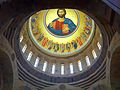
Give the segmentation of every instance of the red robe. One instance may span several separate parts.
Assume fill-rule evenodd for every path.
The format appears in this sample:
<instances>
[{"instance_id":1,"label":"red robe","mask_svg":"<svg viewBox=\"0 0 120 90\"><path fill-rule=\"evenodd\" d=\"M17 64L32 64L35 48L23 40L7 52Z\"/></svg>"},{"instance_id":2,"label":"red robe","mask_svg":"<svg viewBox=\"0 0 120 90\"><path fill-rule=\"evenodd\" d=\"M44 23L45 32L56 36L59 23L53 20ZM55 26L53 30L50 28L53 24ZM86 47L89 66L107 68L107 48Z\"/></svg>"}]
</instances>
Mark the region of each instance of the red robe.
<instances>
[{"instance_id":1,"label":"red robe","mask_svg":"<svg viewBox=\"0 0 120 90\"><path fill-rule=\"evenodd\" d=\"M57 21L53 23L53 28L56 30L62 30L62 32L64 35L69 33L69 30L64 29L67 28L68 28L68 24L64 24L64 22L61 22L57 20Z\"/></svg>"}]
</instances>

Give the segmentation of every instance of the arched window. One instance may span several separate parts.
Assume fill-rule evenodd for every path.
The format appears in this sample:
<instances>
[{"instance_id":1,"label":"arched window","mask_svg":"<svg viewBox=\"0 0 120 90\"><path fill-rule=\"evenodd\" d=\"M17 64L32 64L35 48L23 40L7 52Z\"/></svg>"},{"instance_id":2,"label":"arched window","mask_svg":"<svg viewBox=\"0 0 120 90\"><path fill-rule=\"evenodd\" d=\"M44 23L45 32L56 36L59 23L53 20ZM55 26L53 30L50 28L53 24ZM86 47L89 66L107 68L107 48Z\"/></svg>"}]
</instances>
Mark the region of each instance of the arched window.
<instances>
[{"instance_id":1,"label":"arched window","mask_svg":"<svg viewBox=\"0 0 120 90\"><path fill-rule=\"evenodd\" d=\"M98 49L100 50L101 48L101 46L99 42L97 42Z\"/></svg>"},{"instance_id":2,"label":"arched window","mask_svg":"<svg viewBox=\"0 0 120 90\"><path fill-rule=\"evenodd\" d=\"M39 62L40 58L38 56L35 61L34 67L38 67Z\"/></svg>"},{"instance_id":3,"label":"arched window","mask_svg":"<svg viewBox=\"0 0 120 90\"><path fill-rule=\"evenodd\" d=\"M22 51L24 54L27 48L27 46L26 43L22 49Z\"/></svg>"},{"instance_id":4,"label":"arched window","mask_svg":"<svg viewBox=\"0 0 120 90\"><path fill-rule=\"evenodd\" d=\"M80 59L78 62L79 71L82 71L82 65Z\"/></svg>"},{"instance_id":5,"label":"arched window","mask_svg":"<svg viewBox=\"0 0 120 90\"><path fill-rule=\"evenodd\" d=\"M20 42L22 42L23 38L23 36L20 37Z\"/></svg>"},{"instance_id":6,"label":"arched window","mask_svg":"<svg viewBox=\"0 0 120 90\"><path fill-rule=\"evenodd\" d=\"M43 70L45 73L47 66L47 61L45 61L43 66Z\"/></svg>"},{"instance_id":7,"label":"arched window","mask_svg":"<svg viewBox=\"0 0 120 90\"><path fill-rule=\"evenodd\" d=\"M89 57L87 56L86 56L86 60L87 66L88 66L92 65L90 63Z\"/></svg>"},{"instance_id":8,"label":"arched window","mask_svg":"<svg viewBox=\"0 0 120 90\"><path fill-rule=\"evenodd\" d=\"M30 61L33 54L30 50L30 53L28 55L27 60Z\"/></svg>"},{"instance_id":9,"label":"arched window","mask_svg":"<svg viewBox=\"0 0 120 90\"><path fill-rule=\"evenodd\" d=\"M74 73L73 69L73 65L74 64L70 63L70 73L73 74Z\"/></svg>"},{"instance_id":10,"label":"arched window","mask_svg":"<svg viewBox=\"0 0 120 90\"><path fill-rule=\"evenodd\" d=\"M93 50L92 49L92 54L95 60L97 57L96 52Z\"/></svg>"},{"instance_id":11,"label":"arched window","mask_svg":"<svg viewBox=\"0 0 120 90\"><path fill-rule=\"evenodd\" d=\"M61 64L61 75L64 75L64 64Z\"/></svg>"},{"instance_id":12,"label":"arched window","mask_svg":"<svg viewBox=\"0 0 120 90\"><path fill-rule=\"evenodd\" d=\"M52 67L52 74L55 74L55 64L53 64Z\"/></svg>"},{"instance_id":13,"label":"arched window","mask_svg":"<svg viewBox=\"0 0 120 90\"><path fill-rule=\"evenodd\" d=\"M102 34L100 32L100 37L102 37Z\"/></svg>"}]
</instances>

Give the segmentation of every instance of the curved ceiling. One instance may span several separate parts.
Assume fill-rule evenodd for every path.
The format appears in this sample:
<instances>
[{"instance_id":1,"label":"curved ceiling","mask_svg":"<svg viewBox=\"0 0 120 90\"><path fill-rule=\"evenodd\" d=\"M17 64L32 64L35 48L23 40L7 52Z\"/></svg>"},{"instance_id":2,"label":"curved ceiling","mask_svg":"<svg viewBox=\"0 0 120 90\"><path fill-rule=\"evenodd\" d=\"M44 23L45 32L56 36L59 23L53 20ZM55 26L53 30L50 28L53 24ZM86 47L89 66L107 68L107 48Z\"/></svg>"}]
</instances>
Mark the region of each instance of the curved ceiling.
<instances>
[{"instance_id":1,"label":"curved ceiling","mask_svg":"<svg viewBox=\"0 0 120 90\"><path fill-rule=\"evenodd\" d=\"M49 55L59 57L64 57L71 56L82 51L83 51L83 49L87 47L90 42L91 42L94 37L95 27L94 20L92 20L89 16L82 12L78 10L72 9L51 9L47 10L43 10L38 12L31 16L29 20L25 23L28 23L24 25L23 29L26 28L28 29L28 33L32 41L36 46L38 48L43 52ZM59 15L63 15L62 17Z\"/></svg>"},{"instance_id":2,"label":"curved ceiling","mask_svg":"<svg viewBox=\"0 0 120 90\"><path fill-rule=\"evenodd\" d=\"M15 48L16 55L18 59L18 65L20 78L24 78L22 79L31 78L31 79L34 78L43 82L52 82L52 84L56 83L75 82L81 80L85 78L91 78L93 73L100 67L104 59L103 58L106 52L106 48L103 50L104 47L107 47L106 43L107 38L105 38L106 32L105 34L104 27L95 19L97 21L94 21L91 17L84 13L78 10L72 9L65 9L67 10L71 10L76 13L77 12L76 16L77 15L79 15L84 18L83 19L81 18L77 21L79 21L79 24L75 24L77 23L72 18L67 16L67 13L66 16L67 20L72 22L73 23L77 26L77 25L80 26L76 29L73 29L73 32L69 33L68 34L63 36L61 33L61 35L57 35L57 34L50 31L49 31L48 27L50 23L54 23L54 20L56 20L56 17L52 19L48 22L46 22L45 17L49 10L42 10L32 15L26 22L21 29L21 30L16 31L15 38ZM78 53L70 54L70 56L64 57L60 57L55 55L50 52L51 53L44 52L43 48L44 49L45 49L40 42L39 40L38 42L35 36L36 35L38 35L38 38L41 33L45 34L46 38L48 36L59 39L66 39L72 37L72 36L75 37L70 39L75 39L77 43L76 42L77 46L79 43L78 43L75 36L77 35L81 35L81 32L84 32L87 38L86 39L81 46L85 44L84 48L82 49L78 48L76 49L80 51ZM41 24L41 22L37 21L37 19L36 15L40 15L42 11L43 13L44 18L40 18L40 20L43 19L42 25L43 23L44 28L39 30L39 28ZM87 30L91 32L85 32L85 30L87 26L89 27L90 24L92 28ZM100 70L102 71L98 73L97 75L104 72L102 72L103 69ZM54 11L55 10L57 11L58 9L49 9ZM42 49L41 50L39 46L40 44L42 47ZM45 28L45 22L48 23ZM20 39L20 41L17 40L18 36ZM34 40L36 40L36 41L39 45L37 45ZM91 21L89 22L85 22L86 20ZM56 40L60 43L61 40ZM104 76L101 76L97 78L101 78ZM38 29L36 26L34 25L38 25ZM33 31L39 31L35 33ZM80 20L83 22L82 24L80 21ZM74 34L78 32L78 33L79 34ZM36 21L39 23L35 23ZM35 29L33 28L37 28L37 30ZM25 75L26 78L23 77ZM74 50L73 50L73 51L77 52ZM79 28L82 27L84 28ZM44 30L46 31L41 31ZM51 39L53 38L48 38ZM83 27L82 25L83 23ZM88 39L88 43L87 41Z\"/></svg>"},{"instance_id":3,"label":"curved ceiling","mask_svg":"<svg viewBox=\"0 0 120 90\"><path fill-rule=\"evenodd\" d=\"M32 15L25 23L22 28L20 35L20 43L21 53L23 53L23 56L25 60L29 63L31 63L35 70L54 76L67 76L76 75L90 68L95 62L98 59L102 49L103 44L102 37L99 26L97 25L91 17L84 13L78 10L74 9L49 9L47 10L42 10Z\"/></svg>"}]
</instances>

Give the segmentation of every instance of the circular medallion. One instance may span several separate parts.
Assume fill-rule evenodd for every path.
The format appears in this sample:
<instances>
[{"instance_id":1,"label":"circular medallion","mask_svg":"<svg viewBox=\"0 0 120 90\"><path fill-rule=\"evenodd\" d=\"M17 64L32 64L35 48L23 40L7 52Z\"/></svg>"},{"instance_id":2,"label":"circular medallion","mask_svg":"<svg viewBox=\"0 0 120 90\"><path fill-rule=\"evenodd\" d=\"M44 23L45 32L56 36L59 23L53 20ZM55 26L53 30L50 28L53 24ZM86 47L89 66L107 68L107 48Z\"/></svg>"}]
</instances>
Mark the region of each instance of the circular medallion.
<instances>
[{"instance_id":1,"label":"circular medallion","mask_svg":"<svg viewBox=\"0 0 120 90\"><path fill-rule=\"evenodd\" d=\"M64 37L72 35L77 29L80 24L79 23L79 18L76 11L73 9L55 9L54 11L52 10L48 10L45 15L44 19L46 30L48 30L49 33L57 37Z\"/></svg>"}]
</instances>

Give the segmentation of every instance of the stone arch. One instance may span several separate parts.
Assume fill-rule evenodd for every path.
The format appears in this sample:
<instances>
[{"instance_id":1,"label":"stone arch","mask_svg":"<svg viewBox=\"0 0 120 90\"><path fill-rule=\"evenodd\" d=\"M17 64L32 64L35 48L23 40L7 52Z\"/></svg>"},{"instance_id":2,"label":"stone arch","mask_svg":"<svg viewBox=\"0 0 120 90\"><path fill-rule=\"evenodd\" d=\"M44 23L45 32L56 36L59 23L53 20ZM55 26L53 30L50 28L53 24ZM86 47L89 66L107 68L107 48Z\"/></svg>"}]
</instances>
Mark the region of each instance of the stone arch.
<instances>
[{"instance_id":1,"label":"stone arch","mask_svg":"<svg viewBox=\"0 0 120 90\"><path fill-rule=\"evenodd\" d=\"M4 51L0 50L0 89L3 90L13 90L13 70L11 61L9 57Z\"/></svg>"},{"instance_id":2,"label":"stone arch","mask_svg":"<svg viewBox=\"0 0 120 90\"><path fill-rule=\"evenodd\" d=\"M120 68L120 46L118 47L117 47L112 56L111 63L110 75L111 87L113 90L115 89L116 90L120 90L120 70L119 72Z\"/></svg>"}]
</instances>

